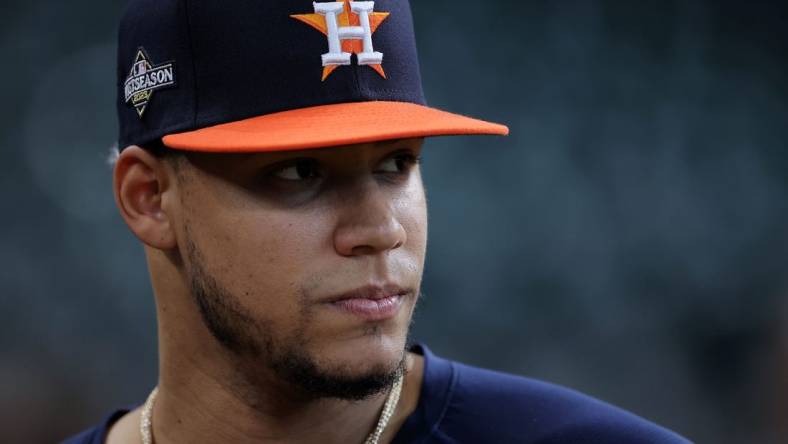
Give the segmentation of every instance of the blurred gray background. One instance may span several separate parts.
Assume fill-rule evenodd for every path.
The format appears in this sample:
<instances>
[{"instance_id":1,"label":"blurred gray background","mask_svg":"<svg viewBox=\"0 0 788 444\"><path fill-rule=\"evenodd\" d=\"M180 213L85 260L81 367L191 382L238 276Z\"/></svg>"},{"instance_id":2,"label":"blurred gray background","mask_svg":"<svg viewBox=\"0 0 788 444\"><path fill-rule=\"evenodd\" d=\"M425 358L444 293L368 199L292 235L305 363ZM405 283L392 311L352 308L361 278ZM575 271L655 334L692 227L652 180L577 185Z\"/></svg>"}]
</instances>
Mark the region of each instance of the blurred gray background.
<instances>
[{"instance_id":1,"label":"blurred gray background","mask_svg":"<svg viewBox=\"0 0 788 444\"><path fill-rule=\"evenodd\" d=\"M423 169L430 199L430 242L422 302L414 334L442 356L564 384L634 411L703 443L785 443L788 418L788 305L785 301L788 248L788 3L775 1L529 1L413 0L426 91L430 104L510 124L511 137L434 139L428 142ZM141 246L128 232L115 210L105 158L118 130L114 114L114 50L116 26L124 1L4 0L0 6L0 88L3 105L0 109L0 311L0 441L16 443L52 443L92 424L115 407L142 402L157 378L154 308Z\"/></svg>"}]
</instances>

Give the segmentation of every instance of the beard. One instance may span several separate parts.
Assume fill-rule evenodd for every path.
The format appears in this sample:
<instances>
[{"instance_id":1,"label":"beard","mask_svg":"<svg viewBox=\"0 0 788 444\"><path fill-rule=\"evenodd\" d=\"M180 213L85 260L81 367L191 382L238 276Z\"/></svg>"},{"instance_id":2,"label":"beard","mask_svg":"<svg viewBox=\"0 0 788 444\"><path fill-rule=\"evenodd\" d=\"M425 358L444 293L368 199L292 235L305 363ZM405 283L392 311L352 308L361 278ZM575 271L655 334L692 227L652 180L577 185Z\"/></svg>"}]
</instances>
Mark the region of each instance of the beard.
<instances>
[{"instance_id":1,"label":"beard","mask_svg":"<svg viewBox=\"0 0 788 444\"><path fill-rule=\"evenodd\" d=\"M354 374L348 366L331 369L322 368L308 350L309 343L306 332L310 310L306 296L301 297L301 322L287 335L278 335L269 321L258 319L230 292L205 270L201 254L187 232L186 241L186 252L189 260L186 268L193 298L198 307L204 324L220 345L238 359L246 363L251 362L253 367L262 363L281 381L298 389L302 394L314 399L333 398L356 401L365 399L388 390L404 373L408 339L398 362L388 366L376 366L362 374Z\"/></svg>"}]
</instances>

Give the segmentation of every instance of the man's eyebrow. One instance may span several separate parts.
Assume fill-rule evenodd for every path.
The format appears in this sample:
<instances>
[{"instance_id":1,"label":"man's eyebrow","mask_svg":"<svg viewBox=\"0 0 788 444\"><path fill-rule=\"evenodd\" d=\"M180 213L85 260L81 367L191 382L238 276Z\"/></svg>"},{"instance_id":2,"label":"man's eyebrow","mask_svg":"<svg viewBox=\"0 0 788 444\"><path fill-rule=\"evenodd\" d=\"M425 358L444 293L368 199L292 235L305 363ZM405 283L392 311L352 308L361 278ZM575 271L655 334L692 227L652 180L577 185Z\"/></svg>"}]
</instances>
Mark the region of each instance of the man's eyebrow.
<instances>
[{"instance_id":1,"label":"man's eyebrow","mask_svg":"<svg viewBox=\"0 0 788 444\"><path fill-rule=\"evenodd\" d=\"M386 147L400 143L409 141L413 141L415 139L402 138L398 138L400 139L395 139L383 140L375 142L375 144L384 147Z\"/></svg>"},{"instance_id":2,"label":"man's eyebrow","mask_svg":"<svg viewBox=\"0 0 788 444\"><path fill-rule=\"evenodd\" d=\"M264 154L272 154L276 157L292 157L292 153L297 152L301 153L311 151L318 152L322 150L329 150L338 147L330 146L329 147L289 151L280 151L262 152ZM397 139L390 139L371 142L382 148L388 147L410 140L405 138L401 138ZM261 152L241 152L234 155L241 161L249 161L260 155Z\"/></svg>"},{"instance_id":3,"label":"man's eyebrow","mask_svg":"<svg viewBox=\"0 0 788 444\"><path fill-rule=\"evenodd\" d=\"M255 156L259 154L260 153L254 152L248 152L244 153L238 153L238 158L242 161L247 161L251 159Z\"/></svg>"}]
</instances>

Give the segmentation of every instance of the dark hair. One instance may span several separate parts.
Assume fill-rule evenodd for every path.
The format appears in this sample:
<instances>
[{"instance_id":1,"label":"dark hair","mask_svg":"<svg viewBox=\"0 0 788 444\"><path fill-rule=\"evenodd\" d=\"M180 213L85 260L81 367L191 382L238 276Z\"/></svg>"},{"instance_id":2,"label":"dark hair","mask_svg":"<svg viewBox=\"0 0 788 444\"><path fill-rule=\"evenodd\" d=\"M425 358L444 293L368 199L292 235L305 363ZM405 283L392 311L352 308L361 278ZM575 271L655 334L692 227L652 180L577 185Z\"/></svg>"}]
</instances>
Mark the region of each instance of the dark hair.
<instances>
[{"instance_id":1,"label":"dark hair","mask_svg":"<svg viewBox=\"0 0 788 444\"><path fill-rule=\"evenodd\" d=\"M180 163L185 157L185 153L182 151L170 148L164 145L161 139L157 139L142 146L141 147L155 156L170 162L177 170L180 165Z\"/></svg>"},{"instance_id":2,"label":"dark hair","mask_svg":"<svg viewBox=\"0 0 788 444\"><path fill-rule=\"evenodd\" d=\"M164 145L162 139L157 139L140 146L152 154L158 157L168 155L169 152L173 150Z\"/></svg>"},{"instance_id":3,"label":"dark hair","mask_svg":"<svg viewBox=\"0 0 788 444\"><path fill-rule=\"evenodd\" d=\"M141 147L155 156L168 162L172 165L176 172L180 172L180 164L184 158L185 160L186 152L178 150L172 149L164 145L160 138L156 140L146 144ZM120 154L120 150L116 144L110 148L110 152L107 158L107 162L110 168L114 168Z\"/></svg>"}]
</instances>

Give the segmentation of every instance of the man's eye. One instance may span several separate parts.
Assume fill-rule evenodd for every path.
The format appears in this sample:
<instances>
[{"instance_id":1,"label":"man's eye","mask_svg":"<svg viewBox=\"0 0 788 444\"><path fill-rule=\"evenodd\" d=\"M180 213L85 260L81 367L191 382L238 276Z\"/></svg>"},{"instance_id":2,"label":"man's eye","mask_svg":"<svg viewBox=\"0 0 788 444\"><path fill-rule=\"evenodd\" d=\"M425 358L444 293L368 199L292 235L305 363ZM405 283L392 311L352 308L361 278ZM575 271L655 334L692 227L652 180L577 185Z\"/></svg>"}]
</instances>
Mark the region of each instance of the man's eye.
<instances>
[{"instance_id":1,"label":"man's eye","mask_svg":"<svg viewBox=\"0 0 788 444\"><path fill-rule=\"evenodd\" d=\"M311 179L319 177L318 165L316 161L305 159L297 161L274 171L272 174L276 178L289 181L299 181Z\"/></svg>"},{"instance_id":2,"label":"man's eye","mask_svg":"<svg viewBox=\"0 0 788 444\"><path fill-rule=\"evenodd\" d=\"M381 163L378 171L389 173L399 173L404 172L419 162L419 159L410 154L400 154L390 157Z\"/></svg>"}]
</instances>

